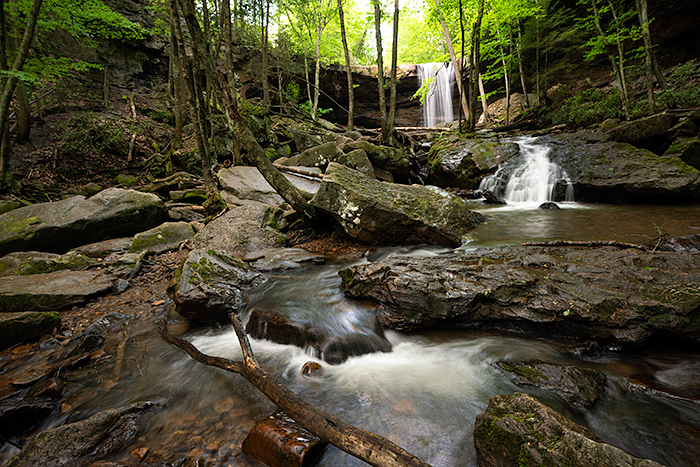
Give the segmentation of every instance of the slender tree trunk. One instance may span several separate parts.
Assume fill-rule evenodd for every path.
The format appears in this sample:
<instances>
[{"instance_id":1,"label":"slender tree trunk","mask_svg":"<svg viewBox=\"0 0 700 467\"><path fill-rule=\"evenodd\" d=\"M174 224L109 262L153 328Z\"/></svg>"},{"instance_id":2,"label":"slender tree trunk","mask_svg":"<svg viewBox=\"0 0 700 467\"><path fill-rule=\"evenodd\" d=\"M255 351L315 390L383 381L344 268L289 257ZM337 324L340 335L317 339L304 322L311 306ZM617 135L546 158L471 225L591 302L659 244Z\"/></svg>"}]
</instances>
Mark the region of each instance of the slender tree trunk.
<instances>
[{"instance_id":1,"label":"slender tree trunk","mask_svg":"<svg viewBox=\"0 0 700 467\"><path fill-rule=\"evenodd\" d=\"M182 58L182 33L177 12L176 0L169 0L168 6L169 12L171 33L170 38L171 47L170 53L172 76L173 100L173 110L175 122L173 141L173 149L179 149L182 145L182 131L184 126L186 101L184 85L185 84L183 63Z\"/></svg>"},{"instance_id":2,"label":"slender tree trunk","mask_svg":"<svg viewBox=\"0 0 700 467\"><path fill-rule=\"evenodd\" d=\"M510 104L510 69L507 64L505 53L503 49L501 31L496 23L496 29L498 40L498 46L501 62L504 72L504 81L506 97L506 124L510 123L509 122ZM512 33L510 36L510 45L512 49ZM512 50L510 50L509 57L511 56Z\"/></svg>"},{"instance_id":3,"label":"slender tree trunk","mask_svg":"<svg viewBox=\"0 0 700 467\"><path fill-rule=\"evenodd\" d=\"M31 8L27 19L22 41L16 55L11 69L17 71L22 70L35 34L35 29L42 3L42 0L33 0ZM6 78L0 99L0 130L5 136L9 127L10 104L18 79L14 74ZM9 158L10 150L9 143L3 136L3 142L0 146L0 185L9 181ZM3 34L2 49L0 55L6 57L6 45ZM5 18L3 13L1 28L6 29ZM4 12L4 0L1 6Z\"/></svg>"},{"instance_id":4,"label":"slender tree trunk","mask_svg":"<svg viewBox=\"0 0 700 467\"><path fill-rule=\"evenodd\" d=\"M517 51L519 72L520 74L521 84L525 98L525 105L528 106L530 105L528 91L526 85L525 76L523 67L522 56L522 27L521 22L522 21L518 20L518 41L516 49Z\"/></svg>"},{"instance_id":5,"label":"slender tree trunk","mask_svg":"<svg viewBox=\"0 0 700 467\"><path fill-rule=\"evenodd\" d=\"M320 43L322 36L323 29L321 26L321 19L319 16L316 21L315 55L315 63L314 86L313 94L312 113L312 117L315 121L317 119L317 115L319 103L320 85L320 64L321 60L320 47Z\"/></svg>"},{"instance_id":6,"label":"slender tree trunk","mask_svg":"<svg viewBox=\"0 0 700 467\"><path fill-rule=\"evenodd\" d=\"M647 0L635 0L636 9L642 33L645 51L645 70L647 85L647 98L650 111L654 111L654 94L653 90L654 84L653 82L655 74L660 87L665 90L666 84L663 75L660 71L653 50L653 45L650 34L648 13Z\"/></svg>"},{"instance_id":7,"label":"slender tree trunk","mask_svg":"<svg viewBox=\"0 0 700 467\"><path fill-rule=\"evenodd\" d=\"M476 104L478 92L477 90L479 78L481 37L481 24L483 16L484 6L484 0L479 0L476 19L473 26L470 55L471 61L469 81L469 108L470 118L468 123L469 131L473 131L476 124Z\"/></svg>"},{"instance_id":8,"label":"slender tree trunk","mask_svg":"<svg viewBox=\"0 0 700 467\"><path fill-rule=\"evenodd\" d=\"M461 36L461 57L458 76L456 78L458 84L459 100L458 98L459 106L459 130L462 131L462 116L466 117L468 111L466 100L466 95L463 84L464 72L463 74L465 59L465 36L464 13L463 0L459 0L459 20ZM444 35L444 28L443 33Z\"/></svg>"},{"instance_id":9,"label":"slender tree trunk","mask_svg":"<svg viewBox=\"0 0 700 467\"><path fill-rule=\"evenodd\" d=\"M342 4L342 0L338 0L338 9L341 32L341 37L343 46L346 68L348 95L348 109L347 130L354 130L354 92L352 75L350 54L348 46L345 26L344 13Z\"/></svg>"},{"instance_id":10,"label":"slender tree trunk","mask_svg":"<svg viewBox=\"0 0 700 467\"><path fill-rule=\"evenodd\" d=\"M452 40L445 19L440 15L440 22L443 33L443 35L448 51L453 68L460 98L460 103L465 113L468 114L470 108L466 98L466 93L463 92L462 85L463 87L462 78L462 67L457 59ZM439 0L434 0L439 11L440 5ZM464 38L462 38L462 47L464 44Z\"/></svg>"},{"instance_id":11,"label":"slender tree trunk","mask_svg":"<svg viewBox=\"0 0 700 467\"><path fill-rule=\"evenodd\" d=\"M382 138L384 142L388 140L386 105L386 99L384 83L383 54L381 32L381 11L379 3L379 0L372 0L374 8L374 14L375 34L377 47L378 89L379 104L381 115L381 120Z\"/></svg>"},{"instance_id":12,"label":"slender tree trunk","mask_svg":"<svg viewBox=\"0 0 700 467\"><path fill-rule=\"evenodd\" d=\"M540 28L539 15L535 15L535 30L536 52L535 67L536 65L536 88L537 100L538 104L543 105L544 103L541 98L542 94L541 90L540 65L540 56L541 42L540 35L541 33ZM535 4L539 7L539 0L535 0Z\"/></svg>"},{"instance_id":13,"label":"slender tree trunk","mask_svg":"<svg viewBox=\"0 0 700 467\"><path fill-rule=\"evenodd\" d=\"M620 86L621 86L623 97L623 109L627 120L630 120L629 97L625 67L624 46L618 34L615 35L617 49L618 53L619 75ZM617 31L621 31L622 25L611 0L607 0L610 7L616 27Z\"/></svg>"},{"instance_id":14,"label":"slender tree trunk","mask_svg":"<svg viewBox=\"0 0 700 467\"><path fill-rule=\"evenodd\" d=\"M232 26L230 0L222 0L221 9L222 14L223 30L224 53L225 57L226 71L230 88L236 90L236 76L234 70L234 58L233 54L234 40L234 29ZM234 100L234 106L236 103Z\"/></svg>"},{"instance_id":15,"label":"slender tree trunk","mask_svg":"<svg viewBox=\"0 0 700 467\"><path fill-rule=\"evenodd\" d=\"M261 28L261 51L262 73L263 105L264 109L268 109L270 104L269 78L268 67L268 32L269 18L270 0L265 0L265 8L261 8L261 17L262 21Z\"/></svg>"},{"instance_id":16,"label":"slender tree trunk","mask_svg":"<svg viewBox=\"0 0 700 467\"><path fill-rule=\"evenodd\" d=\"M311 84L310 80L309 71L308 58L306 54L304 54L304 61L305 79L307 90L307 97L309 101L310 106L311 105L313 101L311 90ZM313 119L315 114L312 114Z\"/></svg>"},{"instance_id":17,"label":"slender tree trunk","mask_svg":"<svg viewBox=\"0 0 700 467\"><path fill-rule=\"evenodd\" d=\"M399 17L399 0L395 0L394 5L393 30L392 57L390 75L390 93L389 110L387 126L387 136L386 143L392 145L394 144L395 119L396 115L397 70L398 39Z\"/></svg>"},{"instance_id":18,"label":"slender tree trunk","mask_svg":"<svg viewBox=\"0 0 700 467\"><path fill-rule=\"evenodd\" d=\"M16 90L16 95L18 107L17 116L17 132L14 140L19 144L24 144L29 140L31 128L30 119L31 121L31 112L25 83L20 81L17 85Z\"/></svg>"},{"instance_id":19,"label":"slender tree trunk","mask_svg":"<svg viewBox=\"0 0 700 467\"><path fill-rule=\"evenodd\" d=\"M488 108L488 102L487 104L486 94L482 77L482 76L479 72L478 78L478 82L479 92L482 109L485 124L491 121L491 117Z\"/></svg>"}]
</instances>

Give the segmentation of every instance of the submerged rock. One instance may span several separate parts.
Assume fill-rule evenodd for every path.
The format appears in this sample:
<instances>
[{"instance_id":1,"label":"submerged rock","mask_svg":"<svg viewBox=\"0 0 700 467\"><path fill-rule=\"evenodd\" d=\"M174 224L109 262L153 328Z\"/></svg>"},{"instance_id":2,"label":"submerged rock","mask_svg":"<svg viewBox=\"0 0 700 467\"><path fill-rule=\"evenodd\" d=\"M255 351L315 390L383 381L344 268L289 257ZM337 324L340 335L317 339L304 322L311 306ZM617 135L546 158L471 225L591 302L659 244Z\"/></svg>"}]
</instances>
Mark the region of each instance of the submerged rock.
<instances>
[{"instance_id":1,"label":"submerged rock","mask_svg":"<svg viewBox=\"0 0 700 467\"><path fill-rule=\"evenodd\" d=\"M496 366L509 374L512 382L519 386L534 387L552 391L567 401L578 406L587 407L591 406L598 400L605 389L607 378L602 372L593 369L576 367L543 362L496 362Z\"/></svg>"},{"instance_id":2,"label":"submerged rock","mask_svg":"<svg viewBox=\"0 0 700 467\"><path fill-rule=\"evenodd\" d=\"M571 337L624 343L641 342L658 333L672 333L700 341L700 256L667 252L648 252L611 248L564 248L502 247L425 258L391 257L378 262L353 266L340 271L342 285L347 296L371 300L380 306L378 313L383 326L399 329L413 329L437 325L490 327L538 335Z\"/></svg>"},{"instance_id":3,"label":"submerged rock","mask_svg":"<svg viewBox=\"0 0 700 467\"><path fill-rule=\"evenodd\" d=\"M61 253L79 245L103 240L109 237L129 236L143 230L159 224L167 218L167 210L164 203L156 196L152 194L110 187L89 198L77 196L50 203L42 203L24 207L0 215L0 256L15 251L37 250Z\"/></svg>"},{"instance_id":4,"label":"submerged rock","mask_svg":"<svg viewBox=\"0 0 700 467\"><path fill-rule=\"evenodd\" d=\"M200 322L213 322L226 320L229 313L241 311L245 305L245 294L263 284L267 280L265 276L254 270L241 260L223 252L212 249L200 249L191 251L176 272L168 287L167 293L175 302L177 312L191 321Z\"/></svg>"},{"instance_id":5,"label":"submerged rock","mask_svg":"<svg viewBox=\"0 0 700 467\"><path fill-rule=\"evenodd\" d=\"M15 456L4 467L34 467L40 465L44 467L79 467L88 465L92 462L106 457L132 442L138 433L137 419L149 408L155 406L156 402L147 401L134 403L120 408L104 410L84 420L44 431L38 434Z\"/></svg>"},{"instance_id":6,"label":"submerged rock","mask_svg":"<svg viewBox=\"0 0 700 467\"><path fill-rule=\"evenodd\" d=\"M560 209L559 205L553 202L544 202L546 203L542 203L538 208L540 209L544 209L555 210Z\"/></svg>"},{"instance_id":7,"label":"submerged rock","mask_svg":"<svg viewBox=\"0 0 700 467\"><path fill-rule=\"evenodd\" d=\"M482 215L469 211L467 203L458 197L445 193L439 193L426 187L417 185L394 185L367 178L359 172L338 164L331 163L318 192L311 202L313 206L333 216L348 235L363 242L385 244L411 244L428 243L459 247L466 232L474 228L484 219Z\"/></svg>"},{"instance_id":8,"label":"submerged rock","mask_svg":"<svg viewBox=\"0 0 700 467\"><path fill-rule=\"evenodd\" d=\"M81 303L91 298L111 291L116 277L103 272L62 270L50 273L4 277L0 277L0 311L57 310L73 305Z\"/></svg>"},{"instance_id":9,"label":"submerged rock","mask_svg":"<svg viewBox=\"0 0 700 467\"><path fill-rule=\"evenodd\" d=\"M522 393L517 393L510 395L501 395L492 397L484 414L477 416L474 432L474 441L477 453L478 466L505 467L525 465L596 467L660 467L662 465L650 460L636 458L613 446L606 444L598 437L585 428L565 418L533 397Z\"/></svg>"}]
</instances>

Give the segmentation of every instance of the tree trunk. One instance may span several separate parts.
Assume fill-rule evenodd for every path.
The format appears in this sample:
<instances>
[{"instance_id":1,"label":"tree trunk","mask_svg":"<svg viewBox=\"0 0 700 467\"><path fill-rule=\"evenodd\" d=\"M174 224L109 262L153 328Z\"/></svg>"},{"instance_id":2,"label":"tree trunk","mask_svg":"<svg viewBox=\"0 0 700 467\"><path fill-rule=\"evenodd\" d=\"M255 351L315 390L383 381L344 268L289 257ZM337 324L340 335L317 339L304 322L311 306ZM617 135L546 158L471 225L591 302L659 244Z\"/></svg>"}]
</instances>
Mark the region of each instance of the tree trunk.
<instances>
[{"instance_id":1,"label":"tree trunk","mask_svg":"<svg viewBox=\"0 0 700 467\"><path fill-rule=\"evenodd\" d=\"M15 142L19 144L24 144L29 140L31 127L30 123L31 115L29 101L25 84L21 81L17 83L16 91L16 95L18 107L17 116L17 132L15 138Z\"/></svg>"},{"instance_id":2,"label":"tree trunk","mask_svg":"<svg viewBox=\"0 0 700 467\"><path fill-rule=\"evenodd\" d=\"M268 109L270 104L270 98L268 70L268 32L269 18L270 0L265 0L265 8L261 8L261 58L262 68L261 73L262 79L263 101L262 101L264 109Z\"/></svg>"},{"instance_id":3,"label":"tree trunk","mask_svg":"<svg viewBox=\"0 0 700 467\"><path fill-rule=\"evenodd\" d=\"M486 94L483 82L482 76L479 72L478 78L478 82L479 92L482 109L485 124L491 121L491 117L489 113L487 100L486 98Z\"/></svg>"},{"instance_id":4,"label":"tree trunk","mask_svg":"<svg viewBox=\"0 0 700 467\"><path fill-rule=\"evenodd\" d=\"M526 85L525 76L523 68L522 55L522 28L520 20L518 20L518 41L516 49L517 51L519 72L520 74L521 84L525 98L525 105L528 106L530 105L528 91Z\"/></svg>"},{"instance_id":5,"label":"tree trunk","mask_svg":"<svg viewBox=\"0 0 700 467\"><path fill-rule=\"evenodd\" d=\"M461 36L461 58L460 62L459 73L456 73L456 79L458 84L459 100L459 121L458 125L459 131L462 131L462 127L463 123L462 119L463 115L466 117L468 111L466 105L466 93L464 92L463 79L463 66L465 62L465 38L464 11L463 0L459 0L459 20ZM444 35L444 28L443 33Z\"/></svg>"},{"instance_id":6,"label":"tree trunk","mask_svg":"<svg viewBox=\"0 0 700 467\"><path fill-rule=\"evenodd\" d=\"M383 140L390 145L394 145L395 118L396 114L397 70L398 37L399 19L399 0L395 0L394 5L393 30L392 57L390 75L390 93L389 110L387 126L387 139Z\"/></svg>"},{"instance_id":7,"label":"tree trunk","mask_svg":"<svg viewBox=\"0 0 700 467\"><path fill-rule=\"evenodd\" d=\"M379 106L381 113L381 121L382 137L383 141L387 141L388 138L387 129L386 98L384 86L383 54L381 32L381 13L379 0L372 0L374 8L374 12L375 34L377 47L378 87Z\"/></svg>"},{"instance_id":8,"label":"tree trunk","mask_svg":"<svg viewBox=\"0 0 700 467\"><path fill-rule=\"evenodd\" d=\"M319 100L320 84L320 63L321 59L320 48L320 43L322 36L321 18L319 17L316 21L315 55L315 64L314 87L313 93L312 114L313 120L317 120L317 116Z\"/></svg>"},{"instance_id":9,"label":"tree trunk","mask_svg":"<svg viewBox=\"0 0 700 467\"><path fill-rule=\"evenodd\" d=\"M462 65L458 62L451 37L444 18L440 15L440 22L445 42L449 53L452 66L460 97L460 103L465 114L472 115L469 111L469 105L467 101L466 95L463 91L462 74ZM438 11L440 6L439 0L434 0ZM464 44L464 38L462 38L462 47Z\"/></svg>"},{"instance_id":10,"label":"tree trunk","mask_svg":"<svg viewBox=\"0 0 700 467\"><path fill-rule=\"evenodd\" d=\"M616 44L618 53L619 75L619 79L622 96L623 109L626 119L630 120L629 100L629 96L625 68L624 46L618 34L616 34ZM617 14L614 6L611 0L607 0L613 16L617 31L621 31L622 25Z\"/></svg>"},{"instance_id":11,"label":"tree trunk","mask_svg":"<svg viewBox=\"0 0 700 467\"><path fill-rule=\"evenodd\" d=\"M653 113L654 107L654 103L653 80L655 75L661 89L666 89L666 84L662 73L661 73L653 51L653 45L650 34L648 13L647 0L635 0L637 13L641 29L645 52L645 70L647 85L647 96L649 108Z\"/></svg>"},{"instance_id":12,"label":"tree trunk","mask_svg":"<svg viewBox=\"0 0 700 467\"><path fill-rule=\"evenodd\" d=\"M233 50L233 45L234 41L233 30L231 19L231 13L230 0L221 0L221 7L223 27L223 34L224 50L226 69L227 75L229 79L229 85L231 89L235 89L235 73L233 70L234 65Z\"/></svg>"},{"instance_id":13,"label":"tree trunk","mask_svg":"<svg viewBox=\"0 0 700 467\"><path fill-rule=\"evenodd\" d=\"M348 109L347 130L354 130L354 92L352 75L350 55L348 46L345 26L344 13L342 5L342 0L337 0L342 43L345 59L347 80L348 96Z\"/></svg>"},{"instance_id":14,"label":"tree trunk","mask_svg":"<svg viewBox=\"0 0 700 467\"><path fill-rule=\"evenodd\" d=\"M385 438L348 424L308 403L283 385L261 367L255 358L239 317L232 313L230 317L238 337L243 354L243 361L234 361L220 357L213 357L202 353L189 342L174 336L168 332L164 320L158 323L158 332L165 341L182 349L195 360L206 365L217 367L238 374L247 380L301 426L327 442L375 467L431 467L426 463Z\"/></svg>"},{"instance_id":15,"label":"tree trunk","mask_svg":"<svg viewBox=\"0 0 700 467\"><path fill-rule=\"evenodd\" d=\"M173 110L175 121L173 140L173 149L179 149L182 145L182 131L184 126L186 102L185 90L186 82L184 76L184 69L182 53L184 49L182 45L182 32L177 11L176 0L169 0L168 4L171 30L170 40L171 44L171 60L172 76L173 98Z\"/></svg>"},{"instance_id":16,"label":"tree trunk","mask_svg":"<svg viewBox=\"0 0 700 467\"><path fill-rule=\"evenodd\" d=\"M476 19L474 23L471 40L470 57L469 94L469 110L470 116L468 124L468 130L473 131L476 124L476 112L477 90L479 78L480 60L481 23L483 17L484 5L484 0L479 0Z\"/></svg>"},{"instance_id":17,"label":"tree trunk","mask_svg":"<svg viewBox=\"0 0 700 467\"><path fill-rule=\"evenodd\" d=\"M21 44L16 54L11 70L18 71L22 70L30 47L35 34L35 29L40 10L42 4L42 0L33 0L31 8L27 17L25 29ZM14 74L6 78L0 99L0 130L5 136L9 127L10 104L13 93L18 80ZM10 177L9 170L9 156L10 152L9 141L4 141L3 137L3 144L0 144L0 185L7 183ZM2 49L0 53L6 62L5 37L3 33L2 42ZM4 11L4 0L1 6L3 11L1 28L6 29Z\"/></svg>"}]
</instances>

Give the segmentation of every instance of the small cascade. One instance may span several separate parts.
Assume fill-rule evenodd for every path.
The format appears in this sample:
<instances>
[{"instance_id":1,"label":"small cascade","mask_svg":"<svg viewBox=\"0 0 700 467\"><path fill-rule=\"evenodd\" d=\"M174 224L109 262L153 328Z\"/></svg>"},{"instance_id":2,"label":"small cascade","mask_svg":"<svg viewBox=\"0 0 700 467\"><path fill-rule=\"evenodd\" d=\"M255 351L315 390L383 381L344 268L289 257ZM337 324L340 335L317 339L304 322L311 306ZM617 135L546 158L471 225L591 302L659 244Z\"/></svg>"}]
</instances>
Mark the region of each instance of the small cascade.
<instances>
[{"instance_id":1,"label":"small cascade","mask_svg":"<svg viewBox=\"0 0 700 467\"><path fill-rule=\"evenodd\" d=\"M548 155L550 148L536 143L534 138L524 138L516 141L520 148L523 161L514 168L505 163L494 175L487 177L481 182L480 189L492 191L508 203L543 203L549 201L573 201L573 187L567 173L549 160Z\"/></svg>"},{"instance_id":2,"label":"small cascade","mask_svg":"<svg viewBox=\"0 0 700 467\"><path fill-rule=\"evenodd\" d=\"M427 95L424 103L422 112L423 118L423 125L427 127L433 127L442 122L449 122L454 120L452 97L452 92L454 85L454 71L451 63L428 63L424 64L417 64L417 69L419 81L419 85L421 85L432 77L433 83L430 90Z\"/></svg>"}]
</instances>

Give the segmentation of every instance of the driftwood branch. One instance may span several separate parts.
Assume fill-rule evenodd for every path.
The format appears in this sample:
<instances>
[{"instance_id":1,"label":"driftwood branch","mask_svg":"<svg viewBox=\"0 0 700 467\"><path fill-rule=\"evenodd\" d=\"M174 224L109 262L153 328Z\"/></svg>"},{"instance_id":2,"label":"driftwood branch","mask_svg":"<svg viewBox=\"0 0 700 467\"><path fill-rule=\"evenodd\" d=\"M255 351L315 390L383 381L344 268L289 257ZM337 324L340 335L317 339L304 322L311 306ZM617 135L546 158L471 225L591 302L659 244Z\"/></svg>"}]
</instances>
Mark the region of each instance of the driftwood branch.
<instances>
[{"instance_id":1,"label":"driftwood branch","mask_svg":"<svg viewBox=\"0 0 700 467\"><path fill-rule=\"evenodd\" d=\"M541 246L548 247L571 246L593 247L610 246L627 249L637 249L642 251L646 251L649 249L645 245L615 241L579 241L555 240L554 241L521 243L522 246Z\"/></svg>"},{"instance_id":2,"label":"driftwood branch","mask_svg":"<svg viewBox=\"0 0 700 467\"><path fill-rule=\"evenodd\" d=\"M243 361L234 361L224 358L210 356L202 353L192 344L169 333L164 319L158 323L158 332L165 341L182 349L196 361L239 374L252 384L301 426L327 442L375 467L431 467L426 463L385 438L346 423L306 402L261 368L255 359L249 341L238 316L232 313L230 317L239 340L243 353Z\"/></svg>"},{"instance_id":3,"label":"driftwood branch","mask_svg":"<svg viewBox=\"0 0 700 467\"><path fill-rule=\"evenodd\" d=\"M273 166L279 170L285 172L302 175L308 177L316 179L323 179L324 174L318 173L311 170L303 170L305 169L290 166L286 166L279 164L273 163Z\"/></svg>"}]
</instances>

